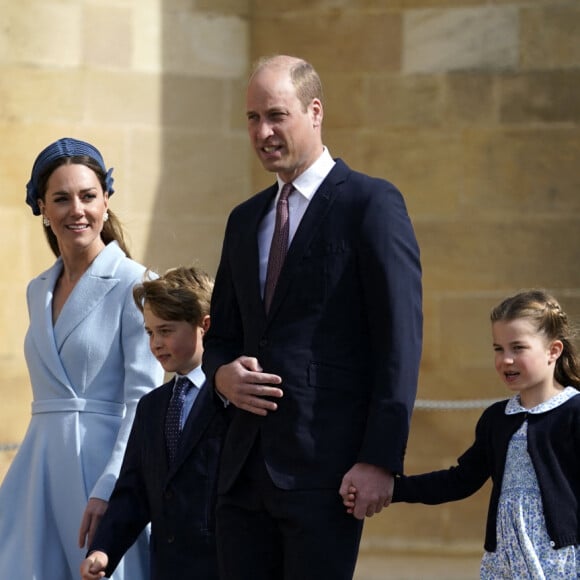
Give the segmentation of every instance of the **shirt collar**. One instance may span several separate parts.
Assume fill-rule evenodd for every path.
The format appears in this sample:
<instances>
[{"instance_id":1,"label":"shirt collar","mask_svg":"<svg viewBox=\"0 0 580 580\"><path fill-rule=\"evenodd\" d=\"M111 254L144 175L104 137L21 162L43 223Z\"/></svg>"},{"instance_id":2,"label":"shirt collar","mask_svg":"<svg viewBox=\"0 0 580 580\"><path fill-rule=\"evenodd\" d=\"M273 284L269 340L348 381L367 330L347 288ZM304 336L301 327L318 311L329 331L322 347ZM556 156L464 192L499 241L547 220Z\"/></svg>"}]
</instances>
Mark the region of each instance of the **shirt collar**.
<instances>
[{"instance_id":1,"label":"shirt collar","mask_svg":"<svg viewBox=\"0 0 580 580\"><path fill-rule=\"evenodd\" d=\"M202 370L201 366L198 366L191 371L186 375L182 375L176 374L175 379L174 386L177 380L183 376L186 376L198 390L202 388L206 380L204 372Z\"/></svg>"},{"instance_id":2,"label":"shirt collar","mask_svg":"<svg viewBox=\"0 0 580 580\"><path fill-rule=\"evenodd\" d=\"M326 146L324 146L322 154L307 170L302 173L292 182L296 190L307 199L311 200L314 194L332 169L335 163ZM277 177L279 193L284 183L279 177Z\"/></svg>"},{"instance_id":3,"label":"shirt collar","mask_svg":"<svg viewBox=\"0 0 580 580\"><path fill-rule=\"evenodd\" d=\"M521 404L519 395L515 395L509 399L506 405L505 412L506 415L510 415L520 413L539 414L553 409L563 404L571 398L579 394L579 391L569 385L562 391L556 395L534 407L529 409L525 408Z\"/></svg>"}]
</instances>

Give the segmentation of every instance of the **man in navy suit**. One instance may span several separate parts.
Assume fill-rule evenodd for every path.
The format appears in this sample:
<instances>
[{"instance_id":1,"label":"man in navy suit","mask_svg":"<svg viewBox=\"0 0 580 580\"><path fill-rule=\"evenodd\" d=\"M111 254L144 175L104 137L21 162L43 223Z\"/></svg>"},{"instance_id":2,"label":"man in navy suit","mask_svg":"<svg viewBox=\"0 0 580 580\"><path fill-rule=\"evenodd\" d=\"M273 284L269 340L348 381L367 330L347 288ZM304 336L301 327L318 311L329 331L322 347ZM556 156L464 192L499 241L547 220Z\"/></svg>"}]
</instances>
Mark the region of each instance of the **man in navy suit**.
<instances>
[{"instance_id":1,"label":"man in navy suit","mask_svg":"<svg viewBox=\"0 0 580 580\"><path fill-rule=\"evenodd\" d=\"M258 62L247 88L247 118L250 140L265 169L277 174L277 183L236 207L229 216L211 307L212 325L206 338L203 365L206 376L225 402L235 408L224 445L218 485L217 536L220 577L224 580L340 580L353 577L364 518L378 512L391 501L394 474L401 473L416 390L422 342L422 298L419 250L403 198L393 184L351 170L341 159L334 160L322 141L323 104L320 78L308 62L281 54ZM289 217L287 253L272 294L269 268L271 239L280 237L276 221L285 222L283 206L277 219L279 193L288 182L294 185L287 202ZM340 494L352 488L356 489L356 504L351 516L343 506Z\"/></svg>"},{"instance_id":2,"label":"man in navy suit","mask_svg":"<svg viewBox=\"0 0 580 580\"><path fill-rule=\"evenodd\" d=\"M145 329L149 335L151 350L166 372L176 373L171 380L143 397L139 402L120 474L106 511L98 527L87 556L81 566L82 580L93 580L113 573L123 555L146 525L151 521L151 580L167 580L190 579L217 580L218 572L215 542L215 507L218 465L226 422L224 409L213 388L206 386L201 364L203 337L210 324L209 309L213 280L198 268L179 267L168 271L160 278L145 281L133 289L135 302L144 315ZM178 385L185 385L181 404L175 408L172 404L177 396ZM168 430L173 417L174 431Z\"/></svg>"}]
</instances>

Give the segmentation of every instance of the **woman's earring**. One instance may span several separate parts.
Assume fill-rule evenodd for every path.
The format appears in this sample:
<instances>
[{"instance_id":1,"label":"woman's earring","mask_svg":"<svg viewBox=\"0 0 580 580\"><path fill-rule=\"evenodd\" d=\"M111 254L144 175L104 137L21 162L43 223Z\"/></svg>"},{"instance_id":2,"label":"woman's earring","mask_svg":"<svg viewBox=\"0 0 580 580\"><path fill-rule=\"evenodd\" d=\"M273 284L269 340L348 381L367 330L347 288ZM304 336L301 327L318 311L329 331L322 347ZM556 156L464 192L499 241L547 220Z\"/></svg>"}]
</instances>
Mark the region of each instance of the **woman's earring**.
<instances>
[{"instance_id":1,"label":"woman's earring","mask_svg":"<svg viewBox=\"0 0 580 580\"><path fill-rule=\"evenodd\" d=\"M46 228L50 227L50 220L45 216L43 216L43 224Z\"/></svg>"},{"instance_id":2,"label":"woman's earring","mask_svg":"<svg viewBox=\"0 0 580 580\"><path fill-rule=\"evenodd\" d=\"M103 221L106 222L108 221L109 217L109 215L107 211L106 210L103 216Z\"/></svg>"}]
</instances>

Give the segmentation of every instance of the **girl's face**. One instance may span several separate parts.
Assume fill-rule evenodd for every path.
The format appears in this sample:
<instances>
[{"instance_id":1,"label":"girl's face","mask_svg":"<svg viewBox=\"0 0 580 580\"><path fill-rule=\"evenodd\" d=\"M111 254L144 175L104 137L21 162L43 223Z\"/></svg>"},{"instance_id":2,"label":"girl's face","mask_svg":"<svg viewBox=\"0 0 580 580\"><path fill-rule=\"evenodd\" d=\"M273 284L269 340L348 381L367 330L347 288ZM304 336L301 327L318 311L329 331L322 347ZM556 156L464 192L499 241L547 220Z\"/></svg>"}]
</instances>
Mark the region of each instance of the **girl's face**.
<instances>
[{"instance_id":1,"label":"girl's face","mask_svg":"<svg viewBox=\"0 0 580 580\"><path fill-rule=\"evenodd\" d=\"M492 324L493 346L495 353L495 367L497 372L509 389L520 394L521 404L526 407L532 407L550 398L563 387L554 380L555 364L563 349L563 344L560 340L549 341L543 332L538 332L533 322L526 318L507 321L497 321Z\"/></svg>"},{"instance_id":2,"label":"girl's face","mask_svg":"<svg viewBox=\"0 0 580 580\"><path fill-rule=\"evenodd\" d=\"M200 326L195 326L185 321L173 321L160 318L152 310L146 302L143 310L145 329L149 337L150 350L160 363L165 371L185 375L201 364L203 351L203 335L209 326L209 316L205 316Z\"/></svg>"},{"instance_id":3,"label":"girl's face","mask_svg":"<svg viewBox=\"0 0 580 580\"><path fill-rule=\"evenodd\" d=\"M97 176L93 170L82 164L68 164L59 166L49 177L44 200L39 200L39 206L43 215L50 220L50 226L57 239L61 253L66 254L81 251L98 253L104 245L100 237L103 226L104 216L108 206L108 195L104 193Z\"/></svg>"}]
</instances>

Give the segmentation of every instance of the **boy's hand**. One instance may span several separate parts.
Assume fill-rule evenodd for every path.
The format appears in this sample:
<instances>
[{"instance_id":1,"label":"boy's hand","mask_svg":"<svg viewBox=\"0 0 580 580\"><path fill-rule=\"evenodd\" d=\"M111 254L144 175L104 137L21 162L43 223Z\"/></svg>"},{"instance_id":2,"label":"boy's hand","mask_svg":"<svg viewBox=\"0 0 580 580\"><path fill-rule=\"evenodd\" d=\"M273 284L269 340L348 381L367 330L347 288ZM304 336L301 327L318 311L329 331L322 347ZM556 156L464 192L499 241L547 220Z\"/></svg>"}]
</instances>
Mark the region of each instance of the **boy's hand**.
<instances>
[{"instance_id":1,"label":"boy's hand","mask_svg":"<svg viewBox=\"0 0 580 580\"><path fill-rule=\"evenodd\" d=\"M277 409L277 404L266 397L282 398L283 394L282 389L272 386L282 383L282 378L277 375L263 372L256 358L252 357L242 356L233 361L220 367L217 371L214 378L215 386L219 393L237 407L246 411L263 416Z\"/></svg>"},{"instance_id":2,"label":"boy's hand","mask_svg":"<svg viewBox=\"0 0 580 580\"><path fill-rule=\"evenodd\" d=\"M108 557L106 553L98 551L96 551L89 554L89 556L81 563L80 572L82 580L96 580L104 577L106 567L108 563Z\"/></svg>"}]
</instances>

